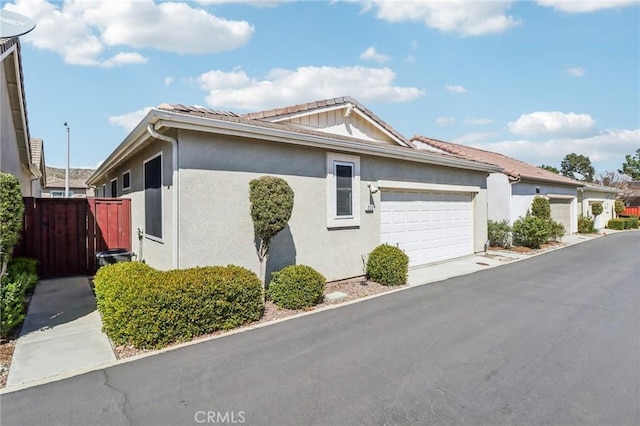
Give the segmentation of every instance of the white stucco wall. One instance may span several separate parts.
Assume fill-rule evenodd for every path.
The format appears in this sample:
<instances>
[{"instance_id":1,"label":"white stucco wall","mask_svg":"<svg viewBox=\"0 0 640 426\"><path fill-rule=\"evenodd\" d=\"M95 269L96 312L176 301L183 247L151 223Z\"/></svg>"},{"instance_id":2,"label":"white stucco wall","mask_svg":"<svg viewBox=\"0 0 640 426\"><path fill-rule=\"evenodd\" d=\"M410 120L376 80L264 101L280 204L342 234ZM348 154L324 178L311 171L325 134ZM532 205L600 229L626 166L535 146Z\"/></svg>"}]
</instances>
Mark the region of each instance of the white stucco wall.
<instances>
[{"instance_id":1,"label":"white stucco wall","mask_svg":"<svg viewBox=\"0 0 640 426\"><path fill-rule=\"evenodd\" d=\"M549 194L559 195L572 196L575 198L571 201L571 228L566 230L569 234L577 232L577 217L578 213L577 192L576 187L557 185L526 181L522 181L512 185L511 209L510 220L512 223L519 218L525 216L531 205L535 196L546 196ZM537 188L539 188L539 193L535 193Z\"/></svg>"},{"instance_id":2,"label":"white stucco wall","mask_svg":"<svg viewBox=\"0 0 640 426\"><path fill-rule=\"evenodd\" d=\"M494 221L511 220L511 185L507 176L502 173L491 173L487 179L488 216L488 219Z\"/></svg>"},{"instance_id":3,"label":"white stucco wall","mask_svg":"<svg viewBox=\"0 0 640 426\"><path fill-rule=\"evenodd\" d=\"M258 272L259 264L256 253L248 193L250 180L263 175L274 175L284 178L295 192L294 210L288 227L274 238L267 272L277 270L289 264L306 264L315 268L331 280L364 274L362 256L367 254L380 243L380 192L371 196L366 184L384 180L454 184L482 187L474 201L475 224L474 249L480 252L486 239L486 173L418 164L360 155L361 180L360 187L360 227L348 229L327 229L326 206L326 150L259 141L249 141L238 138L213 136L181 130L179 135L180 153L180 266L237 264ZM365 213L365 207L371 203L375 206L373 213Z\"/></svg>"},{"instance_id":4,"label":"white stucco wall","mask_svg":"<svg viewBox=\"0 0 640 426\"><path fill-rule=\"evenodd\" d=\"M583 191L578 191L578 197L579 209L578 214L588 217L594 218L594 227L598 230L605 228L609 220L615 217L614 203L616 198L614 193L605 193L586 189ZM603 213L595 217L593 215L591 205L595 202L601 202L603 206Z\"/></svg>"}]
</instances>

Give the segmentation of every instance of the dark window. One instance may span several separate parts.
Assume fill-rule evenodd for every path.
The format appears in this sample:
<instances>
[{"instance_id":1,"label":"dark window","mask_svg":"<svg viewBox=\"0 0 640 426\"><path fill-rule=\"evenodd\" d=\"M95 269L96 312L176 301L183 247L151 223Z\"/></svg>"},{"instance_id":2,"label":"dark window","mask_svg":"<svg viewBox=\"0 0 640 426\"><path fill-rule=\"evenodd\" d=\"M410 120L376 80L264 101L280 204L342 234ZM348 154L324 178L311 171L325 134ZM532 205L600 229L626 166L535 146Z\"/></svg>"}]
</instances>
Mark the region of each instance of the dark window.
<instances>
[{"instance_id":1,"label":"dark window","mask_svg":"<svg viewBox=\"0 0 640 426\"><path fill-rule=\"evenodd\" d=\"M130 172L125 172L123 175L123 181L122 186L123 184L123 189L129 189L130 187Z\"/></svg>"},{"instance_id":2,"label":"dark window","mask_svg":"<svg viewBox=\"0 0 640 426\"><path fill-rule=\"evenodd\" d=\"M162 156L158 156L145 163L144 168L144 182L145 204L145 231L147 235L153 236L162 239L162 197L161 193L162 181Z\"/></svg>"},{"instance_id":3,"label":"dark window","mask_svg":"<svg viewBox=\"0 0 640 426\"><path fill-rule=\"evenodd\" d=\"M111 197L117 197L117 179L116 179L112 181L111 182L111 194L110 192Z\"/></svg>"},{"instance_id":4,"label":"dark window","mask_svg":"<svg viewBox=\"0 0 640 426\"><path fill-rule=\"evenodd\" d=\"M106 184L103 184L102 189L102 196L105 197L106 197Z\"/></svg>"},{"instance_id":5,"label":"dark window","mask_svg":"<svg viewBox=\"0 0 640 426\"><path fill-rule=\"evenodd\" d=\"M336 189L336 216L353 216L353 211L352 195L353 189L353 172L354 166L351 164L336 164L335 167Z\"/></svg>"},{"instance_id":6,"label":"dark window","mask_svg":"<svg viewBox=\"0 0 640 426\"><path fill-rule=\"evenodd\" d=\"M541 190L540 187L536 187L535 189L535 193L538 194L540 194Z\"/></svg>"}]
</instances>

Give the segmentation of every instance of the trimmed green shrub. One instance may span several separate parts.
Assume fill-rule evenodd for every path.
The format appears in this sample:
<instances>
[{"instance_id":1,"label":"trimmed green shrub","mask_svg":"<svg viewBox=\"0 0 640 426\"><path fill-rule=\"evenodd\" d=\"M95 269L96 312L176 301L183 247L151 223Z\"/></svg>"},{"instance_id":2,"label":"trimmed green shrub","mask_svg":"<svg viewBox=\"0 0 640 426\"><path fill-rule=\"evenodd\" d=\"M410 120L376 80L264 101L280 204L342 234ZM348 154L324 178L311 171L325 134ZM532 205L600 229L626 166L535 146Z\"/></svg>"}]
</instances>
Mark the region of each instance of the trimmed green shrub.
<instances>
[{"instance_id":1,"label":"trimmed green shrub","mask_svg":"<svg viewBox=\"0 0 640 426\"><path fill-rule=\"evenodd\" d=\"M34 287L38 280L36 270L37 260L26 258L14 258L10 262L7 268L7 273L1 278L0 293L0 336L5 338L9 337L14 330L20 326L25 317L25 311L24 300L27 293Z\"/></svg>"},{"instance_id":2,"label":"trimmed green shrub","mask_svg":"<svg viewBox=\"0 0 640 426\"><path fill-rule=\"evenodd\" d=\"M625 209L625 205L623 201L621 200L615 200L614 205L614 210L617 216L623 213Z\"/></svg>"},{"instance_id":3,"label":"trimmed green shrub","mask_svg":"<svg viewBox=\"0 0 640 426\"><path fill-rule=\"evenodd\" d=\"M543 219L551 219L551 209L550 205L549 200L543 197L536 196L533 200L531 207L531 215Z\"/></svg>"},{"instance_id":4,"label":"trimmed green shrub","mask_svg":"<svg viewBox=\"0 0 640 426\"><path fill-rule=\"evenodd\" d=\"M0 172L0 277L5 276L6 268L15 246L19 240L23 222L24 205L20 183L16 177L8 173Z\"/></svg>"},{"instance_id":5,"label":"trimmed green shrub","mask_svg":"<svg viewBox=\"0 0 640 426\"><path fill-rule=\"evenodd\" d=\"M491 246L496 247L501 247L506 248L510 247L510 237L512 229L507 219L499 222L490 220L488 222L488 237Z\"/></svg>"},{"instance_id":6,"label":"trimmed green shrub","mask_svg":"<svg viewBox=\"0 0 640 426\"><path fill-rule=\"evenodd\" d=\"M617 218L615 219L611 219L608 221L607 228L615 230L624 230L627 223L627 221L623 218Z\"/></svg>"},{"instance_id":7,"label":"trimmed green shrub","mask_svg":"<svg viewBox=\"0 0 640 426\"><path fill-rule=\"evenodd\" d=\"M366 273L367 279L371 280L380 284L393 286L406 284L408 272L408 256L399 248L391 245L383 244L375 248L368 256L366 267Z\"/></svg>"},{"instance_id":8,"label":"trimmed green shrub","mask_svg":"<svg viewBox=\"0 0 640 426\"><path fill-rule=\"evenodd\" d=\"M277 272L273 273L273 278L269 285L267 292L269 299L281 307L289 309L299 309L311 307L323 301L326 280L324 276L309 266L303 265L290 265Z\"/></svg>"},{"instance_id":9,"label":"trimmed green shrub","mask_svg":"<svg viewBox=\"0 0 640 426\"><path fill-rule=\"evenodd\" d=\"M603 210L603 206L601 202L594 202L591 206L592 213L594 217L599 215L602 214Z\"/></svg>"},{"instance_id":10,"label":"trimmed green shrub","mask_svg":"<svg viewBox=\"0 0 640 426\"><path fill-rule=\"evenodd\" d=\"M578 221L578 232L583 234L587 234L595 232L594 225L594 220L584 216L579 216Z\"/></svg>"},{"instance_id":11,"label":"trimmed green shrub","mask_svg":"<svg viewBox=\"0 0 640 426\"><path fill-rule=\"evenodd\" d=\"M535 216L528 216L517 220L513 223L513 238L514 244L532 248L539 248L543 243L547 242L550 234L549 221Z\"/></svg>"},{"instance_id":12,"label":"trimmed green shrub","mask_svg":"<svg viewBox=\"0 0 640 426\"><path fill-rule=\"evenodd\" d=\"M261 282L254 273L241 267L230 265L226 267L204 267L164 272L156 270L140 262L125 262L105 266L99 269L94 279L98 307L101 313L105 331L116 345L130 344L138 348L159 348L174 342L190 340L200 335L220 330L227 330L259 319L264 311Z\"/></svg>"},{"instance_id":13,"label":"trimmed green shrub","mask_svg":"<svg viewBox=\"0 0 640 426\"><path fill-rule=\"evenodd\" d=\"M260 263L260 278L265 290L265 263L268 258L270 242L273 237L286 227L292 213L294 202L294 193L292 189L284 179L272 176L264 176L250 181L249 187L250 210L255 234L259 240L259 246L257 252Z\"/></svg>"},{"instance_id":14,"label":"trimmed green shrub","mask_svg":"<svg viewBox=\"0 0 640 426\"><path fill-rule=\"evenodd\" d=\"M562 223L551 220L549 220L547 224L548 230L548 239L554 241L558 241L564 236L565 232L565 228Z\"/></svg>"},{"instance_id":15,"label":"trimmed green shrub","mask_svg":"<svg viewBox=\"0 0 640 426\"><path fill-rule=\"evenodd\" d=\"M637 215L621 215L620 217L621 219L625 219L627 222L627 226L626 224L625 229L637 229L638 227L638 222L639 220Z\"/></svg>"}]
</instances>

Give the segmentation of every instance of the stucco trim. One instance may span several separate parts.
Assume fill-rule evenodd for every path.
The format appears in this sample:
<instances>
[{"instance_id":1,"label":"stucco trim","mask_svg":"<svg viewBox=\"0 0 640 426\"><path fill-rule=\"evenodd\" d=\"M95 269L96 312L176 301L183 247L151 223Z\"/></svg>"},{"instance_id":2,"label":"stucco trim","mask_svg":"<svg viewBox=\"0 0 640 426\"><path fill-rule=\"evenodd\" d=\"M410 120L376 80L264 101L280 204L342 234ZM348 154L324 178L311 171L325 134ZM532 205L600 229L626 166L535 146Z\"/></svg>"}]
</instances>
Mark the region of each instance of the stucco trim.
<instances>
[{"instance_id":1,"label":"stucco trim","mask_svg":"<svg viewBox=\"0 0 640 426\"><path fill-rule=\"evenodd\" d=\"M480 193L480 187L476 186L452 185L410 182L383 180L379 180L377 186L381 189L392 189L415 190L420 191L443 192L449 193L453 192L466 193Z\"/></svg>"},{"instance_id":2,"label":"stucco trim","mask_svg":"<svg viewBox=\"0 0 640 426\"><path fill-rule=\"evenodd\" d=\"M559 199L572 200L576 198L576 197L572 195L558 194L547 193L546 196L547 198L554 199Z\"/></svg>"}]
</instances>

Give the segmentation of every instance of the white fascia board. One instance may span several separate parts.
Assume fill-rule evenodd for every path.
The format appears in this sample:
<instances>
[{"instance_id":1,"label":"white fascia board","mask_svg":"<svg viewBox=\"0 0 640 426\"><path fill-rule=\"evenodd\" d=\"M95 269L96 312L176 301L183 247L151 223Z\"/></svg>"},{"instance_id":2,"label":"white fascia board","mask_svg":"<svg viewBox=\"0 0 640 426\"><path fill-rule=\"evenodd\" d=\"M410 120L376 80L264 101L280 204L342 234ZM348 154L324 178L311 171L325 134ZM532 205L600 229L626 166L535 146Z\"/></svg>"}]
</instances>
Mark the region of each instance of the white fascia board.
<instances>
[{"instance_id":1,"label":"white fascia board","mask_svg":"<svg viewBox=\"0 0 640 426\"><path fill-rule=\"evenodd\" d=\"M563 194L559 194L547 193L546 196L547 198L552 199L563 199L567 200L576 198L575 196L571 195Z\"/></svg>"},{"instance_id":2,"label":"white fascia board","mask_svg":"<svg viewBox=\"0 0 640 426\"><path fill-rule=\"evenodd\" d=\"M433 164L442 166L487 172L500 172L504 169L498 166L470 161L453 157L445 157L412 149L382 145L374 145L370 143L332 139L328 133L326 137L310 135L292 131L268 128L230 121L179 114L172 114L170 118L161 117L156 126L157 130L164 127L252 138L293 144L367 155L378 156L414 162Z\"/></svg>"},{"instance_id":3,"label":"white fascia board","mask_svg":"<svg viewBox=\"0 0 640 426\"><path fill-rule=\"evenodd\" d=\"M435 192L444 192L449 193L453 192L464 193L476 193L480 192L481 187L475 186L440 184L423 183L413 182L396 181L384 180L377 181L378 188L383 189L411 190Z\"/></svg>"}]
</instances>

